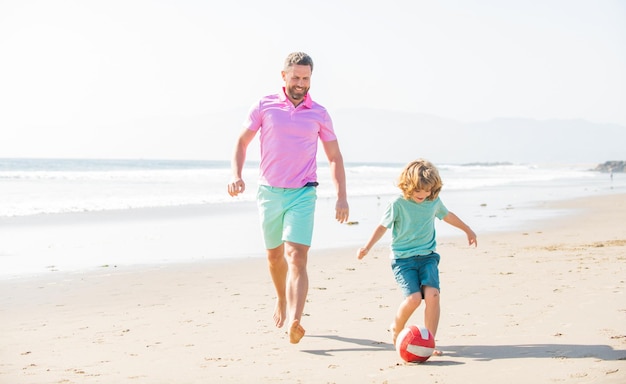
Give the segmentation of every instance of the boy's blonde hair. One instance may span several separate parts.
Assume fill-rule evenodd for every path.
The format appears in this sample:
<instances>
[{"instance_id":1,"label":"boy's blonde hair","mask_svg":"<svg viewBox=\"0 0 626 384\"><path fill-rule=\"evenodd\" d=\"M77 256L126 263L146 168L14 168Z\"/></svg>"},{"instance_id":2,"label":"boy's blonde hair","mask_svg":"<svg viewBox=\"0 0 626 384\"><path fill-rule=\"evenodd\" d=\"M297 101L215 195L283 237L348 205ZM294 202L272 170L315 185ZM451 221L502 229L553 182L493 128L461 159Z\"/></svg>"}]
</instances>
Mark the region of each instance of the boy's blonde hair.
<instances>
[{"instance_id":1,"label":"boy's blonde hair","mask_svg":"<svg viewBox=\"0 0 626 384\"><path fill-rule=\"evenodd\" d=\"M410 199L413 192L419 190L430 190L430 194L426 200L432 200L436 199L441 189L443 184L436 167L428 161L423 159L418 159L406 165L399 178L397 186L402 190L405 199Z\"/></svg>"}]
</instances>

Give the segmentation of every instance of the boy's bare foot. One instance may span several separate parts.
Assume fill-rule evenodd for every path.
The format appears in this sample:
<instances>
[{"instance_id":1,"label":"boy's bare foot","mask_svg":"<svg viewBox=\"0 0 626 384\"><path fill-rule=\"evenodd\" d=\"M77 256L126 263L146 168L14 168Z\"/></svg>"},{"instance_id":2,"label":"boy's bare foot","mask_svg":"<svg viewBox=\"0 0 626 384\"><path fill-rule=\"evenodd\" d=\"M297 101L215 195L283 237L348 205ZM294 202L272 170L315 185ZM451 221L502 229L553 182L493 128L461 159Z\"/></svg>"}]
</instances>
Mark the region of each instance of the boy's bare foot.
<instances>
[{"instance_id":1,"label":"boy's bare foot","mask_svg":"<svg viewBox=\"0 0 626 384\"><path fill-rule=\"evenodd\" d=\"M289 334L289 337L290 343L295 344L299 343L299 342L303 337L305 334L305 330L300 324L298 319L292 321L288 334Z\"/></svg>"},{"instance_id":2,"label":"boy's bare foot","mask_svg":"<svg viewBox=\"0 0 626 384\"><path fill-rule=\"evenodd\" d=\"M392 338L394 346L395 346L396 341L398 334L399 336L399 331L396 330L395 326L395 322L392 322L389 326L389 327L388 331L392 333Z\"/></svg>"},{"instance_id":3,"label":"boy's bare foot","mask_svg":"<svg viewBox=\"0 0 626 384\"><path fill-rule=\"evenodd\" d=\"M273 319L277 328L281 328L284 324L286 317L286 301L277 299L273 316Z\"/></svg>"},{"instance_id":4,"label":"boy's bare foot","mask_svg":"<svg viewBox=\"0 0 626 384\"><path fill-rule=\"evenodd\" d=\"M435 356L442 356L443 354L443 352L439 350L435 349L432 355Z\"/></svg>"}]
</instances>

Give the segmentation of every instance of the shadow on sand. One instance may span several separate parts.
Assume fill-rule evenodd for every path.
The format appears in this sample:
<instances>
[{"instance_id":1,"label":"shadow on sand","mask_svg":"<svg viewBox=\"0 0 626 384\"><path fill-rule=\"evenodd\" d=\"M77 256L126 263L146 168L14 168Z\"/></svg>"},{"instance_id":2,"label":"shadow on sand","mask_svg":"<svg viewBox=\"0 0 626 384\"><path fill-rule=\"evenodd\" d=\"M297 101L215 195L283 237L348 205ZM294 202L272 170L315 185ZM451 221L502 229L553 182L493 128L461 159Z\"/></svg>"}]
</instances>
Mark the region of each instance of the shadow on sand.
<instances>
[{"instance_id":1,"label":"shadow on sand","mask_svg":"<svg viewBox=\"0 0 626 384\"><path fill-rule=\"evenodd\" d=\"M521 345L478 345L456 346L442 346L445 355L451 357L457 357L470 358L482 361L487 361L501 359L540 358L561 358L565 359L578 358L595 358L603 360L626 360L626 350L617 350L607 345L589 345L567 344L523 344Z\"/></svg>"},{"instance_id":2,"label":"shadow on sand","mask_svg":"<svg viewBox=\"0 0 626 384\"><path fill-rule=\"evenodd\" d=\"M308 338L324 338L356 345L351 347L326 349L322 350L302 350L302 352L323 356L332 356L332 352L355 352L359 351L361 352L384 351L393 351L394 347L392 344L368 339L347 338L335 335L307 335Z\"/></svg>"},{"instance_id":3,"label":"shadow on sand","mask_svg":"<svg viewBox=\"0 0 626 384\"><path fill-rule=\"evenodd\" d=\"M617 350L607 345L548 344L523 344L519 345L484 345L444 346L440 347L448 361L440 361L434 364L443 364L450 363L449 358L467 358L482 361L488 361L502 359L541 358L569 359L576 358L594 358L604 360L626 360L626 350ZM348 338L335 335L307 335L311 338L324 338L355 345L342 348L338 348L311 350L303 350L302 352L323 356L330 356L337 352L359 352L394 351L393 344L367 339Z\"/></svg>"}]
</instances>

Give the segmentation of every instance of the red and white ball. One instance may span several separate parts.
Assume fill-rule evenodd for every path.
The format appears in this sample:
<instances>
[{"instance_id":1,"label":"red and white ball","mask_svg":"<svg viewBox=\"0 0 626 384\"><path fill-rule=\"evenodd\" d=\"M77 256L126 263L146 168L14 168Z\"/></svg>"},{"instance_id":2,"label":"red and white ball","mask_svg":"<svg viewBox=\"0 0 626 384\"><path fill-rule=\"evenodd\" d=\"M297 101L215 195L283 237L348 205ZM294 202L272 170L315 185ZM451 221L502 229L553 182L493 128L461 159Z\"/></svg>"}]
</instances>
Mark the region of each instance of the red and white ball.
<instances>
[{"instance_id":1,"label":"red and white ball","mask_svg":"<svg viewBox=\"0 0 626 384\"><path fill-rule=\"evenodd\" d=\"M400 357L407 362L423 362L429 359L435 349L435 340L429 330L422 326L411 325L404 328L397 336L395 346Z\"/></svg>"}]
</instances>

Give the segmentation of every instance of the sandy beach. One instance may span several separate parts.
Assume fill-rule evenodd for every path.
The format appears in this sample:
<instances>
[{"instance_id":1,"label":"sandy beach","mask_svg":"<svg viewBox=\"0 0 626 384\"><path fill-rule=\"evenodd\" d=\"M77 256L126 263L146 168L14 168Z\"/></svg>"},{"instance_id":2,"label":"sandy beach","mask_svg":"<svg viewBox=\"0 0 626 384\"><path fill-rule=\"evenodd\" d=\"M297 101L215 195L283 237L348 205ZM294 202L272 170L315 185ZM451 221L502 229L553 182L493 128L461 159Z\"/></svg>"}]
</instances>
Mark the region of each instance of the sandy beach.
<instances>
[{"instance_id":1,"label":"sandy beach","mask_svg":"<svg viewBox=\"0 0 626 384\"><path fill-rule=\"evenodd\" d=\"M308 332L299 345L289 345L284 329L276 329L271 320L275 296L263 258L140 266L108 266L81 272L51 271L34 276L0 279L0 383L479 383L626 383L626 195L611 196L554 203L556 207L578 210L572 217L544 220L528 230L478 235L478 248L469 248L462 236L440 239L442 315L436 345L445 353L422 364L406 364L397 356L386 329L401 298L389 268L387 242L382 241L363 262L356 259L356 248L311 251L309 262L310 288L303 325ZM422 324L421 307L409 322ZM195 247L188 237L179 252Z\"/></svg>"}]
</instances>

